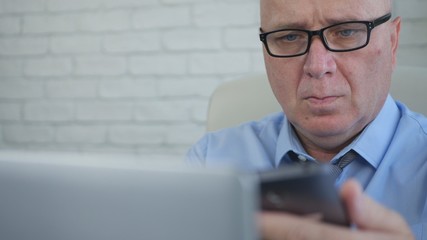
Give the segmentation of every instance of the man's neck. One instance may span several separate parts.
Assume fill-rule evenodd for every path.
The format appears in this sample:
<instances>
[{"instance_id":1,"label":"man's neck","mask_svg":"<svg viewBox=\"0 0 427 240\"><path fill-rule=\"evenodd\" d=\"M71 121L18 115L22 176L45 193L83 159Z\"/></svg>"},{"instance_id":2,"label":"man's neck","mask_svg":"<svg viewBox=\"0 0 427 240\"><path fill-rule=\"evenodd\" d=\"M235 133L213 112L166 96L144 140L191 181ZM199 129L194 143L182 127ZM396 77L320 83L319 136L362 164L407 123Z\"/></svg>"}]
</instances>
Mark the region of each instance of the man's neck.
<instances>
[{"instance_id":1,"label":"man's neck","mask_svg":"<svg viewBox=\"0 0 427 240\"><path fill-rule=\"evenodd\" d=\"M339 141L336 139L331 140L323 139L317 139L317 141L314 141L297 132L294 127L294 130L301 144L307 153L319 162L326 163L330 162L339 152L353 142L353 141L363 130L357 134L349 138L344 141ZM322 144L315 144L320 143Z\"/></svg>"}]
</instances>

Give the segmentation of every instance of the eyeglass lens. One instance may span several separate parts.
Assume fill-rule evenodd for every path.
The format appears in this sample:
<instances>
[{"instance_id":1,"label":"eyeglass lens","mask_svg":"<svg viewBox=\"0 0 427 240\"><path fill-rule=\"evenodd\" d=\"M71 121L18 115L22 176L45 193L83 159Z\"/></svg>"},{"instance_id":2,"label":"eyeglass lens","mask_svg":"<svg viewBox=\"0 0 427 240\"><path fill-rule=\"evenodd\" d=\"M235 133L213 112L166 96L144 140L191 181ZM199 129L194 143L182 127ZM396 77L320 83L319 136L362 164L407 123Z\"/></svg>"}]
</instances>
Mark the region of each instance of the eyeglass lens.
<instances>
[{"instance_id":1,"label":"eyeglass lens","mask_svg":"<svg viewBox=\"0 0 427 240\"><path fill-rule=\"evenodd\" d=\"M329 50L343 51L361 47L367 43L368 37L368 26L364 23L344 23L323 29L321 33L323 38L324 43ZM269 34L266 39L271 53L275 55L288 56L300 54L306 52L309 46L311 36L308 31L298 30L283 30Z\"/></svg>"}]
</instances>

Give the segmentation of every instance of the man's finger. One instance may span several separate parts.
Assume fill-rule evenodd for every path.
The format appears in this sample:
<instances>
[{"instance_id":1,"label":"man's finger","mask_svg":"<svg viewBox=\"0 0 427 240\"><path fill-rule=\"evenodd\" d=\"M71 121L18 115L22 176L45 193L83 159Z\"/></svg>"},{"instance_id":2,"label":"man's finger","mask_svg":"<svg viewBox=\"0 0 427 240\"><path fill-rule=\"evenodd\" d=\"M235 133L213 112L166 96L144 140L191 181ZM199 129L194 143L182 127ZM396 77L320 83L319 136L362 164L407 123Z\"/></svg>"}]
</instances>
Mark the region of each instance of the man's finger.
<instances>
[{"instance_id":1,"label":"man's finger","mask_svg":"<svg viewBox=\"0 0 427 240\"><path fill-rule=\"evenodd\" d=\"M350 229L344 227L327 224L312 219L310 220L305 217L297 216L291 214L281 213L264 212L259 215L258 221L259 219L260 232L263 238L267 240L300 239L309 239L314 240L319 239L327 239L331 240L335 239L339 240L343 239L343 236L347 236L346 239L354 239L352 238L347 238L349 233L351 233Z\"/></svg>"},{"instance_id":2,"label":"man's finger","mask_svg":"<svg viewBox=\"0 0 427 240\"><path fill-rule=\"evenodd\" d=\"M400 234L408 235L408 240L412 234L409 227L401 216L395 212L380 205L363 193L360 185L355 180L349 180L342 187L341 195L346 205L349 216L352 222L361 230L366 229L383 232L387 232L391 233L394 232Z\"/></svg>"}]
</instances>

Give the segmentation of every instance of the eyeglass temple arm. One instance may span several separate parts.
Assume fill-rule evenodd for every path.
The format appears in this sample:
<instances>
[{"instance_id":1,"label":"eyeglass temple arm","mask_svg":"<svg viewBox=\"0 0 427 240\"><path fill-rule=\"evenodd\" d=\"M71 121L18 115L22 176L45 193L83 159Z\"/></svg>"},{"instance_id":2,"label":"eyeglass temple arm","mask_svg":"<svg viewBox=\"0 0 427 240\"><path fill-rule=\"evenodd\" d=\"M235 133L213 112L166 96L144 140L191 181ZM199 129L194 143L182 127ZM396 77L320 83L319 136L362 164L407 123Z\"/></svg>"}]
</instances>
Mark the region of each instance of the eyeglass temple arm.
<instances>
[{"instance_id":1,"label":"eyeglass temple arm","mask_svg":"<svg viewBox=\"0 0 427 240\"><path fill-rule=\"evenodd\" d=\"M386 22L391 18L392 14L390 13L387 14L377 19L372 22L372 28L373 28L381 24Z\"/></svg>"}]
</instances>

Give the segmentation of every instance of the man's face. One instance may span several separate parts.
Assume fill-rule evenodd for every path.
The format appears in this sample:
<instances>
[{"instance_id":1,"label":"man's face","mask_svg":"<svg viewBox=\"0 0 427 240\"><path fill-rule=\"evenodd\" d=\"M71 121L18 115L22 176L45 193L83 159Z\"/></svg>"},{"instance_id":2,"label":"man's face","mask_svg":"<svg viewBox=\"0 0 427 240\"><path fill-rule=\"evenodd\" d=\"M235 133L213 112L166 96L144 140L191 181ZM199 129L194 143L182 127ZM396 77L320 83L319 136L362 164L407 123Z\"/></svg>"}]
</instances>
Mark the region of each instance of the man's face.
<instances>
[{"instance_id":1,"label":"man's face","mask_svg":"<svg viewBox=\"0 0 427 240\"><path fill-rule=\"evenodd\" d=\"M389 91L391 75L395 62L400 20L398 19L378 26L371 33L370 43L365 48L350 52L330 52L324 46L318 36L313 37L309 52L302 56L287 58L278 58L272 57L264 50L265 63L270 83L274 93L289 120L293 125L303 142L310 142L323 149L333 150L340 147L359 133L370 122L375 118L383 105ZM261 28L265 32L286 28L294 28L312 30L317 30L336 23L354 20L371 21L390 12L389 0L265 0L261 0Z\"/></svg>"}]
</instances>

